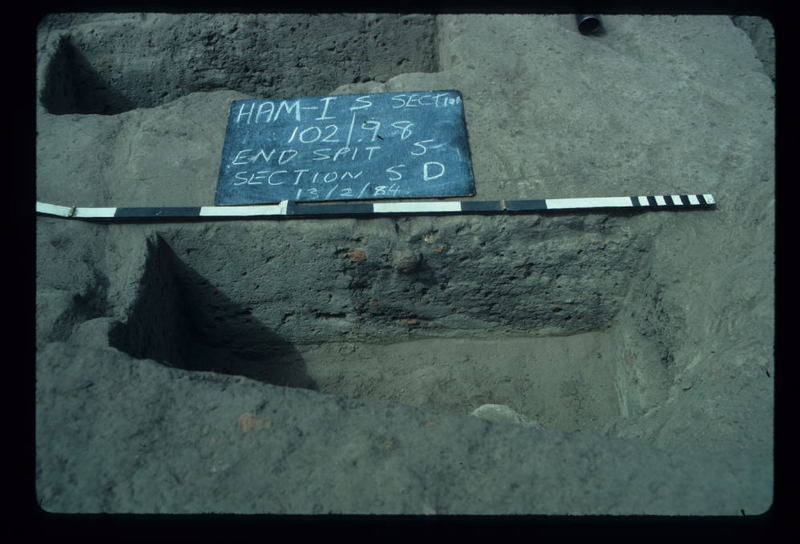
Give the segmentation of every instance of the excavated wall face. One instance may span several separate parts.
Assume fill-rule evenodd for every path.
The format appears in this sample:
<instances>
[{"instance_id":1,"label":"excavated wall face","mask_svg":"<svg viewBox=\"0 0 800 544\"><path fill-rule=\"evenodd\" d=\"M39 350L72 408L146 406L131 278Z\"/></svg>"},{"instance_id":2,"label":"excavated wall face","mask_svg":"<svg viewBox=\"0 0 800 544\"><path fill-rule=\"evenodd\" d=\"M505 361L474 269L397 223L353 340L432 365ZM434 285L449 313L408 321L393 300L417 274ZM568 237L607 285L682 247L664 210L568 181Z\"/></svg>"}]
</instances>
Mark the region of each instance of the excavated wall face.
<instances>
[{"instance_id":1,"label":"excavated wall face","mask_svg":"<svg viewBox=\"0 0 800 544\"><path fill-rule=\"evenodd\" d=\"M479 223L467 217L277 221L264 223L244 222L174 227L163 234L177 257L231 299L247 306L255 319L291 342L361 341L382 342L411 337L513 334L570 334L607 328L616 314L647 243L643 238L621 230L617 218L603 215L576 215L546 218L484 217Z\"/></svg>"},{"instance_id":2,"label":"excavated wall face","mask_svg":"<svg viewBox=\"0 0 800 544\"><path fill-rule=\"evenodd\" d=\"M135 299L110 334L110 344L138 358L151 358L175 367L243 375L270 383L362 397L387 399L463 414L483 404L507 404L529 417L556 428L597 428L620 412L615 370L619 350L612 324L651 241L622 227L630 215L575 214L549 217L486 217L478 223L464 217L246 222L171 226L151 236ZM443 353L434 361L424 361L424 353Z\"/></svg>"},{"instance_id":3,"label":"excavated wall face","mask_svg":"<svg viewBox=\"0 0 800 544\"><path fill-rule=\"evenodd\" d=\"M51 16L43 21L42 29L52 29L51 37L40 52L41 104L52 114L114 114L137 108L157 106L193 92L232 89L258 96L284 97L325 94L339 85L369 80L382 81L400 73L434 71L437 67L435 40L435 20L432 15L366 14L185 14L151 14L111 15L74 14Z\"/></svg>"}]
</instances>

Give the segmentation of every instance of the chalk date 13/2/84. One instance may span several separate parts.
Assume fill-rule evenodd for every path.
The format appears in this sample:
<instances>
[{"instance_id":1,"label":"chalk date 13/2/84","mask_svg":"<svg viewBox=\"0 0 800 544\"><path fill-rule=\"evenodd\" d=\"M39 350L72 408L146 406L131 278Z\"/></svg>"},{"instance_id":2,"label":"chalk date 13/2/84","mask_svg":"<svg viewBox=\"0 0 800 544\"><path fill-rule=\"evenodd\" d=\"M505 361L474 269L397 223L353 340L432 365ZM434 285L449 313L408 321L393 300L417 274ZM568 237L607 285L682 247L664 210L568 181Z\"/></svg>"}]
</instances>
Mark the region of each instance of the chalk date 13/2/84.
<instances>
[{"instance_id":1,"label":"chalk date 13/2/84","mask_svg":"<svg viewBox=\"0 0 800 544\"><path fill-rule=\"evenodd\" d=\"M395 183L387 185L378 185L372 186L368 181L356 193L354 188L350 187L339 187L338 183L329 188L325 187L299 187L294 200L331 200L342 199L340 200L367 198L371 197L380 198L384 198L388 197L397 198L404 196L409 191L402 191L400 186Z\"/></svg>"}]
</instances>

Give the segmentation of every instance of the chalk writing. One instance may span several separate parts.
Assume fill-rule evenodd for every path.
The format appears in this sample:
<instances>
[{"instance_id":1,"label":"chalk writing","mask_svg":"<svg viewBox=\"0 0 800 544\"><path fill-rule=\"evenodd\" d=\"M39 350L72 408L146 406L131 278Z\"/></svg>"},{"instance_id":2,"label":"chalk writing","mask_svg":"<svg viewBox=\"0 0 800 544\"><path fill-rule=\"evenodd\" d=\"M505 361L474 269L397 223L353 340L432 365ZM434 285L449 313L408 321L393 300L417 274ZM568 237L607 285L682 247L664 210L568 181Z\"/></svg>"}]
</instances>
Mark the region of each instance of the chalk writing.
<instances>
[{"instance_id":1,"label":"chalk writing","mask_svg":"<svg viewBox=\"0 0 800 544\"><path fill-rule=\"evenodd\" d=\"M380 93L267 100L258 99L234 101L230 108L215 200L216 205L265 203L283 200L335 200L459 196L475 194L461 94L453 90L410 93Z\"/></svg>"}]
</instances>

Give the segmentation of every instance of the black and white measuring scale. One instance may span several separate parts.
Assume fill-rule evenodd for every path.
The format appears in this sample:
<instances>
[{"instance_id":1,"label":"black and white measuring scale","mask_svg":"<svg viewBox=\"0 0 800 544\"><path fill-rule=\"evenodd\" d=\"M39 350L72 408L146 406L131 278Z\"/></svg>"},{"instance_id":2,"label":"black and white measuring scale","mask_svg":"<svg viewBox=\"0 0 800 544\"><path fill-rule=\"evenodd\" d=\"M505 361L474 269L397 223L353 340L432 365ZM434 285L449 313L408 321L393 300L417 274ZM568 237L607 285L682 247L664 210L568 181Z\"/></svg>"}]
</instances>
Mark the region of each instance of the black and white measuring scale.
<instances>
[{"instance_id":1,"label":"black and white measuring scale","mask_svg":"<svg viewBox=\"0 0 800 544\"><path fill-rule=\"evenodd\" d=\"M371 217L402 215L497 214L518 214L563 211L612 210L648 211L665 210L674 211L696 209L713 208L717 202L711 194L681 194L673 195L574 198L520 200L476 201L400 202L316 203L300 203L293 201L283 201L276 204L236 206L164 207L72 207L42 202L36 202L36 212L40 214L76 219L97 220L138 220L240 218L278 218Z\"/></svg>"}]
</instances>

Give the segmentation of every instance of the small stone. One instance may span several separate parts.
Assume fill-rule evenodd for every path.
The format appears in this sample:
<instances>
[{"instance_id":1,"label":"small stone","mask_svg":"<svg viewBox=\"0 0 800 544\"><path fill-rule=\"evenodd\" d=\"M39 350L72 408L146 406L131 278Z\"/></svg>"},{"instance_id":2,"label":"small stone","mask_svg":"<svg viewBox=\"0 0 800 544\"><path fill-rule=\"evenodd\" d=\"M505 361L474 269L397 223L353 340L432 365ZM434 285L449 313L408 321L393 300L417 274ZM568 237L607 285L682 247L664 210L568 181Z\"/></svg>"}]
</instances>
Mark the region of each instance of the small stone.
<instances>
[{"instance_id":1,"label":"small stone","mask_svg":"<svg viewBox=\"0 0 800 544\"><path fill-rule=\"evenodd\" d=\"M512 409L506 405L498 404L484 404L473 411L471 415L485 420L495 422L516 424L541 430L543 429L542 425L536 421L528 418Z\"/></svg>"},{"instance_id":2,"label":"small stone","mask_svg":"<svg viewBox=\"0 0 800 544\"><path fill-rule=\"evenodd\" d=\"M365 251L360 249L349 249L346 253L346 258L353 264L359 264L365 261L367 257Z\"/></svg>"},{"instance_id":3,"label":"small stone","mask_svg":"<svg viewBox=\"0 0 800 544\"><path fill-rule=\"evenodd\" d=\"M393 265L398 272L405 274L409 274L414 272L420 267L422 259L420 255L414 252L408 251L399 251L394 254Z\"/></svg>"},{"instance_id":4,"label":"small stone","mask_svg":"<svg viewBox=\"0 0 800 544\"><path fill-rule=\"evenodd\" d=\"M272 423L270 419L262 417L256 414L248 412L241 415L239 419L239 426L241 431L246 433L255 430L271 427Z\"/></svg>"}]
</instances>

